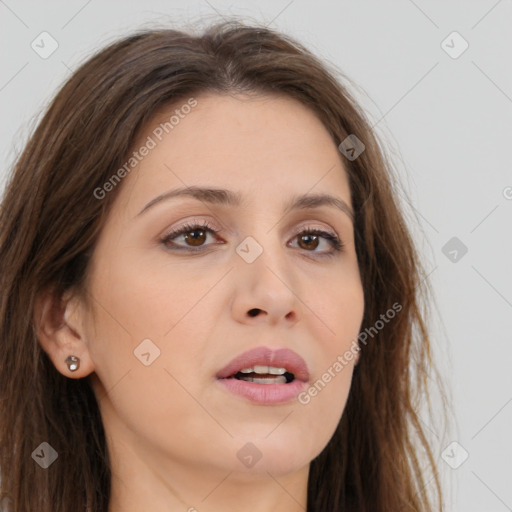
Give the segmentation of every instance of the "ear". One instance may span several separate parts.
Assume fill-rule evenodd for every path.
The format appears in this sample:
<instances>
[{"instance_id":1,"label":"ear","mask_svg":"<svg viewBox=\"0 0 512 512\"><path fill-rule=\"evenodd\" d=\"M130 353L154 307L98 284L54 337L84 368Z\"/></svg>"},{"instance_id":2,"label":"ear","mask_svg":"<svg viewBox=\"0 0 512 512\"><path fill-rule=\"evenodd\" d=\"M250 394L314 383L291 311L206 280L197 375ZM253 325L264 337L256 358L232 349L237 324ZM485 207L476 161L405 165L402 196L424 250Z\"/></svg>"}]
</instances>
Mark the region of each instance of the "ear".
<instances>
[{"instance_id":1,"label":"ear","mask_svg":"<svg viewBox=\"0 0 512 512\"><path fill-rule=\"evenodd\" d=\"M58 371L66 377L75 378L82 378L94 371L94 365L89 352L84 326L86 319L85 315L86 309L81 300L69 292L60 297L52 290L48 290L36 299L34 309L34 323L36 335L41 346L48 355ZM66 362L66 358L73 355L79 358L79 368L71 373Z\"/></svg>"}]
</instances>

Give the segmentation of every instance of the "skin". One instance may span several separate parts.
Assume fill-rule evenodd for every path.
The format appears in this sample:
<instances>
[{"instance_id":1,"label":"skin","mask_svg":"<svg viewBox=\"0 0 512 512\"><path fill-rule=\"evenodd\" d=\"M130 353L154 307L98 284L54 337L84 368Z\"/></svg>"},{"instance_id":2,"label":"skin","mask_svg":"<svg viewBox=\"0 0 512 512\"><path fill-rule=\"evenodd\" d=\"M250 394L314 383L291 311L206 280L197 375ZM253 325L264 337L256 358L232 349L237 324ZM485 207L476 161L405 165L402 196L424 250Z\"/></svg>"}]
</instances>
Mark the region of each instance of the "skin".
<instances>
[{"instance_id":1,"label":"skin","mask_svg":"<svg viewBox=\"0 0 512 512\"><path fill-rule=\"evenodd\" d=\"M339 422L347 400L356 357L305 406L296 400L280 405L259 405L225 391L214 377L234 356L254 347L291 348L307 361L311 384L319 379L357 337L363 317L364 300L350 215L329 206L283 213L284 205L292 195L323 192L339 197L352 207L348 179L340 153L324 126L310 110L293 99L275 96L207 95L197 96L198 105L125 177L94 252L88 276L88 304L79 295L66 295L63 309L56 312L51 297L40 304L39 340L58 370L69 378L89 378L99 402L112 462L112 494L109 512L154 511L199 511L204 512L241 510L248 502L252 511L302 511L306 509L309 463L324 449ZM243 195L242 206L211 205L187 196L159 203L138 215L147 203L165 191L191 185L230 189ZM207 221L219 234L207 234L200 253L176 251L160 242L164 235L193 221ZM331 258L320 255L334 251L328 239L320 238L317 245L299 235L308 227L334 232L345 246ZM144 339L151 339L161 354L149 366L143 365L133 352ZM235 249L249 235L264 249L252 264L241 258ZM256 446L263 457L250 469L240 462L237 453L248 441ZM134 146L138 149L159 123L167 120L175 107L159 111ZM64 361L72 353L80 358L80 369L70 373ZM173 243L190 248L182 234ZM258 307L256 317L247 313Z\"/></svg>"}]
</instances>

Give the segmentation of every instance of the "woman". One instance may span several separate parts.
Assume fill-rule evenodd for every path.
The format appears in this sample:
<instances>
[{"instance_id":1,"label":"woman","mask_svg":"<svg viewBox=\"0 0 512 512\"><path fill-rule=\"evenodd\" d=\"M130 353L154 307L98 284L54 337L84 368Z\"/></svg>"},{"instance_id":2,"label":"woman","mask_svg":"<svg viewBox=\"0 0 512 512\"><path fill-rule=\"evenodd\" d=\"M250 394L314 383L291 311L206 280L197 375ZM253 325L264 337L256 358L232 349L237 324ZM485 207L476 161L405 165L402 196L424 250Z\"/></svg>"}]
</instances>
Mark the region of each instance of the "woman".
<instances>
[{"instance_id":1,"label":"woman","mask_svg":"<svg viewBox=\"0 0 512 512\"><path fill-rule=\"evenodd\" d=\"M425 382L431 368L429 340L420 299L424 275L398 203L388 167L362 110L322 63L298 43L269 29L230 22L214 26L198 37L170 29L140 32L108 46L82 65L60 90L17 162L7 186L1 209L0 389L2 404L0 462L5 509L15 511L231 511L427 511L443 509L435 461L415 408L426 396Z\"/></svg>"}]
</instances>

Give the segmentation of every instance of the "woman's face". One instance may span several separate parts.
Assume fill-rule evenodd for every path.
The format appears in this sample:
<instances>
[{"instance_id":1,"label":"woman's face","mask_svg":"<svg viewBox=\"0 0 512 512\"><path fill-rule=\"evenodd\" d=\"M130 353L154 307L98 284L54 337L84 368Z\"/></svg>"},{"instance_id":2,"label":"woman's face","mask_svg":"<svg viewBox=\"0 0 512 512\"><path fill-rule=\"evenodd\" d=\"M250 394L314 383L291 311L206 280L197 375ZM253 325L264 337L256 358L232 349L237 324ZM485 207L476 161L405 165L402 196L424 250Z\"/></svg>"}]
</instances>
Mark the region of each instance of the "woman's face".
<instances>
[{"instance_id":1,"label":"woman's face","mask_svg":"<svg viewBox=\"0 0 512 512\"><path fill-rule=\"evenodd\" d=\"M91 263L89 284L94 316L84 313L86 349L94 366L92 380L111 447L117 458L137 457L178 475L177 468L223 473L286 475L304 468L327 444L340 420L351 384L354 361L333 372L337 359L352 347L362 323L364 301L354 242L350 190L341 154L320 121L308 109L290 98L211 95L196 96L196 107L180 110L179 123L162 128L177 107L157 113L135 145L139 161L117 186L121 188L100 237ZM222 372L233 359L256 348L255 358L243 358ZM320 195L330 195L339 202L307 200ZM329 237L339 238L343 246L339 251ZM326 232L320 235L303 233L308 230ZM317 393L307 391L317 382Z\"/></svg>"}]
</instances>

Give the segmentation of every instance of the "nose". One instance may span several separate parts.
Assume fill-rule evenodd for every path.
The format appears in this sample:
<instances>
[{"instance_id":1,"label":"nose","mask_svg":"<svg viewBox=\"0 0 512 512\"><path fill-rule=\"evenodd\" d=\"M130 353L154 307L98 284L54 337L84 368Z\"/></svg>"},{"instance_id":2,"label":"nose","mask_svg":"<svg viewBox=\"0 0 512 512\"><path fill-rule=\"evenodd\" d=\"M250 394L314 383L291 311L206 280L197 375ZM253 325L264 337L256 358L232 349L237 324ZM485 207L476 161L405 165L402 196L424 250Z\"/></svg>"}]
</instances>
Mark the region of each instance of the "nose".
<instances>
[{"instance_id":1,"label":"nose","mask_svg":"<svg viewBox=\"0 0 512 512\"><path fill-rule=\"evenodd\" d=\"M267 247L255 261L248 263L241 258L237 263L233 277L236 283L235 294L232 304L232 314L239 323L252 324L262 322L274 325L282 323L290 327L300 320L300 309L301 302L296 289L297 285L292 272L283 255L278 255L276 251L284 251L283 247L276 249L272 255Z\"/></svg>"}]
</instances>

